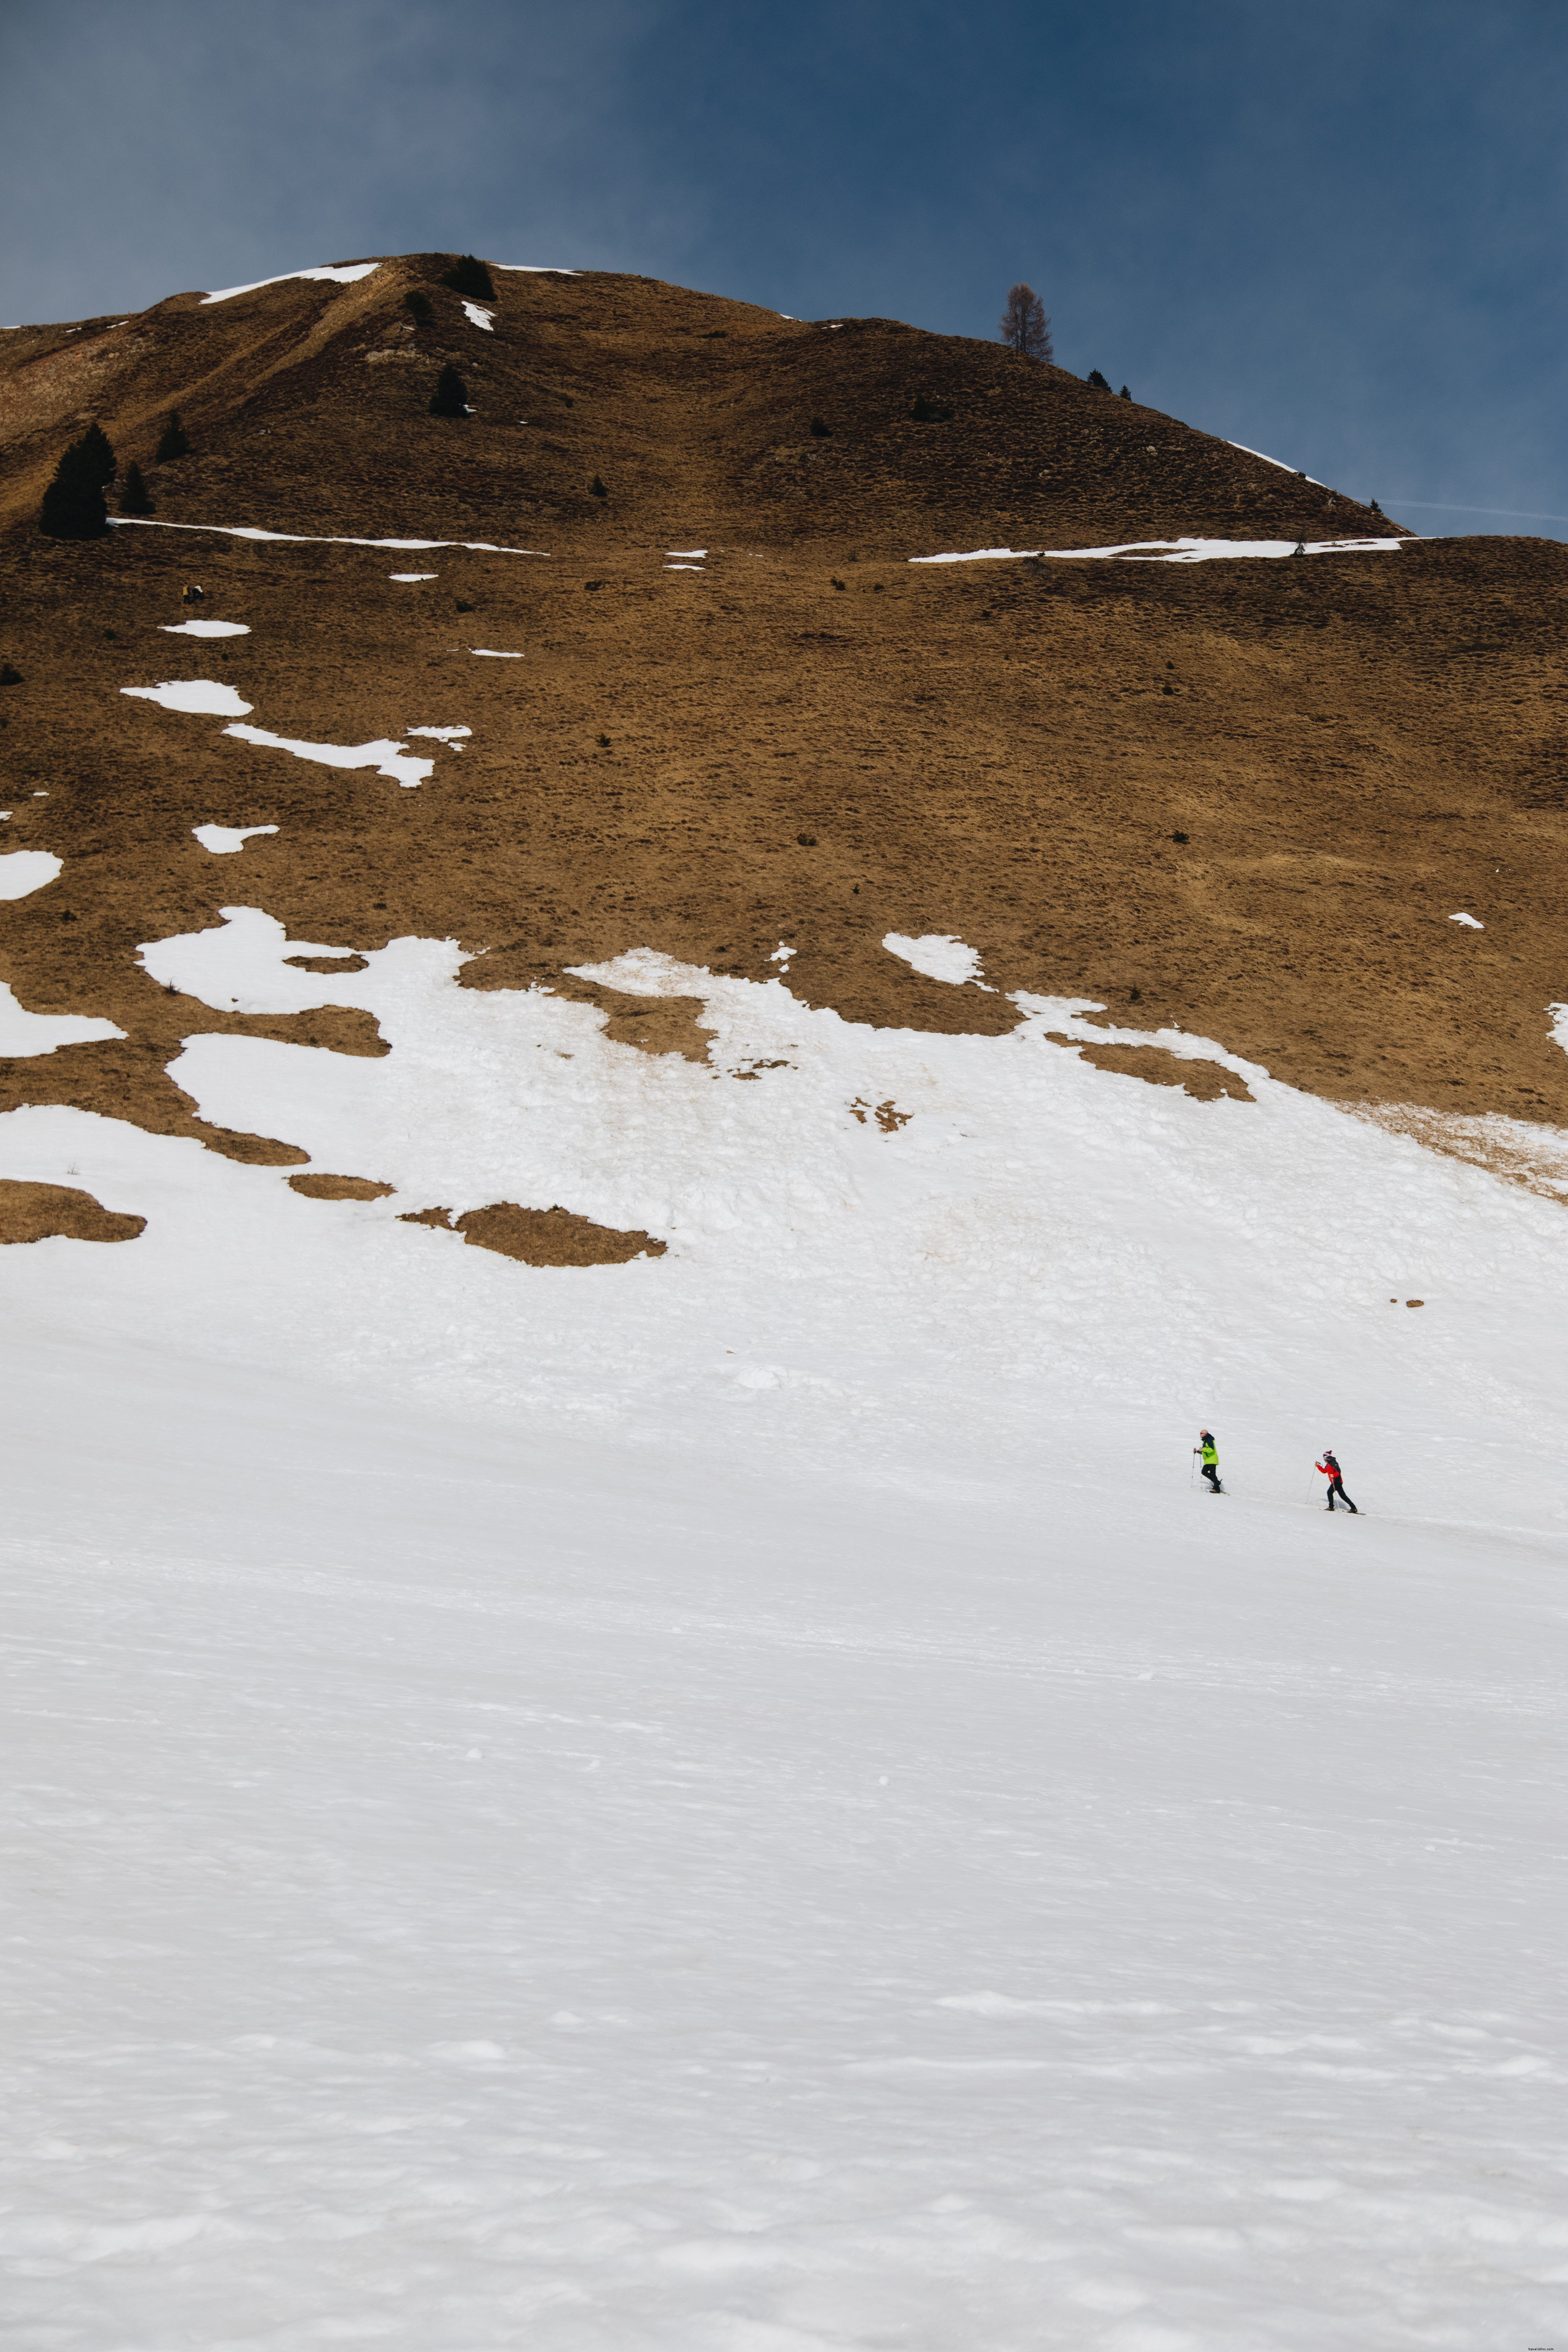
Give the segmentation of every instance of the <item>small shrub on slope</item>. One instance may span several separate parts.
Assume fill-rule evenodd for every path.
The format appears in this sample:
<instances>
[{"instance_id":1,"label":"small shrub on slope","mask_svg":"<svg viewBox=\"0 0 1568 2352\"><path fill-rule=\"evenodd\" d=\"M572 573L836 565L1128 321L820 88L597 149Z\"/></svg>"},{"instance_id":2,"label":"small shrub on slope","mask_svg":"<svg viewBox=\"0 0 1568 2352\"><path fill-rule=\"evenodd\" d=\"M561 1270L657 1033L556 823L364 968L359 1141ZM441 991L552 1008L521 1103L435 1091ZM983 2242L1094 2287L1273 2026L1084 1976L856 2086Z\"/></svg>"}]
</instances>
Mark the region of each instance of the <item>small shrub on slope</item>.
<instances>
[{"instance_id":1,"label":"small shrub on slope","mask_svg":"<svg viewBox=\"0 0 1568 2352\"><path fill-rule=\"evenodd\" d=\"M590 494L597 499L605 499L609 494L606 487L600 477L596 472L590 486Z\"/></svg>"},{"instance_id":2,"label":"small shrub on slope","mask_svg":"<svg viewBox=\"0 0 1568 2352\"><path fill-rule=\"evenodd\" d=\"M64 452L42 501L38 526L43 532L59 538L86 539L102 536L109 529L104 489L114 475L115 462L112 447L97 425Z\"/></svg>"},{"instance_id":3,"label":"small shrub on slope","mask_svg":"<svg viewBox=\"0 0 1568 2352\"><path fill-rule=\"evenodd\" d=\"M1110 392L1111 388L1107 378L1097 367L1091 370L1087 380L1091 386Z\"/></svg>"},{"instance_id":4,"label":"small shrub on slope","mask_svg":"<svg viewBox=\"0 0 1568 2352\"><path fill-rule=\"evenodd\" d=\"M416 288L405 295L405 306L418 324L428 324L434 314L432 306L427 296Z\"/></svg>"},{"instance_id":5,"label":"small shrub on slope","mask_svg":"<svg viewBox=\"0 0 1568 2352\"><path fill-rule=\"evenodd\" d=\"M155 510L139 464L133 460L127 469L119 501L121 512L132 517L149 516Z\"/></svg>"},{"instance_id":6,"label":"small shrub on slope","mask_svg":"<svg viewBox=\"0 0 1568 2352\"><path fill-rule=\"evenodd\" d=\"M489 273L483 263L470 254L458 257L450 268L443 274L441 282L459 295L473 299L495 300L495 290Z\"/></svg>"},{"instance_id":7,"label":"small shrub on slope","mask_svg":"<svg viewBox=\"0 0 1568 2352\"><path fill-rule=\"evenodd\" d=\"M192 445L184 428L177 410L170 410L154 455L154 461L161 464L174 461L191 453Z\"/></svg>"},{"instance_id":8,"label":"small shrub on slope","mask_svg":"<svg viewBox=\"0 0 1568 2352\"><path fill-rule=\"evenodd\" d=\"M442 370L429 404L429 414L445 417L462 417L468 413L467 391L463 380L456 367L448 363Z\"/></svg>"}]
</instances>

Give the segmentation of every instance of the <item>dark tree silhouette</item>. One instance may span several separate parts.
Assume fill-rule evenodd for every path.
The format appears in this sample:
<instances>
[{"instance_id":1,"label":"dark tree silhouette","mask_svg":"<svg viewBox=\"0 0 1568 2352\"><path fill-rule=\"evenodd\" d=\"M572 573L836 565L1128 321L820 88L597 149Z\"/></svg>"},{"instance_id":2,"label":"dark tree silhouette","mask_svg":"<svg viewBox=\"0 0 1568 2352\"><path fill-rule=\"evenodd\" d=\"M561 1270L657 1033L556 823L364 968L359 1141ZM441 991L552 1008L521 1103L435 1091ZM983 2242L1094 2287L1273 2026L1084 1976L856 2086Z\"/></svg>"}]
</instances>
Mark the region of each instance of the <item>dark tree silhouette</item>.
<instances>
[{"instance_id":1,"label":"dark tree silhouette","mask_svg":"<svg viewBox=\"0 0 1568 2352\"><path fill-rule=\"evenodd\" d=\"M999 325L1000 339L1017 353L1040 362L1050 362L1054 356L1050 325L1040 299L1027 283L1016 283L1010 289Z\"/></svg>"},{"instance_id":2,"label":"dark tree silhouette","mask_svg":"<svg viewBox=\"0 0 1568 2352\"><path fill-rule=\"evenodd\" d=\"M609 494L606 487L596 472L590 488L590 494L597 499L605 499Z\"/></svg>"},{"instance_id":3,"label":"dark tree silhouette","mask_svg":"<svg viewBox=\"0 0 1568 2352\"><path fill-rule=\"evenodd\" d=\"M428 298L423 291L416 289L409 291L405 298L406 307L416 321L422 324L428 323L433 316L433 309Z\"/></svg>"},{"instance_id":4,"label":"dark tree silhouette","mask_svg":"<svg viewBox=\"0 0 1568 2352\"><path fill-rule=\"evenodd\" d=\"M467 392L463 380L455 366L448 363L443 367L429 405L429 413L435 415L447 417L461 417L468 413Z\"/></svg>"},{"instance_id":5,"label":"dark tree silhouette","mask_svg":"<svg viewBox=\"0 0 1568 2352\"><path fill-rule=\"evenodd\" d=\"M104 490L115 473L116 464L112 446L95 424L63 453L55 475L43 497L38 527L47 534L61 538L86 539L103 536L109 527Z\"/></svg>"},{"instance_id":6,"label":"dark tree silhouette","mask_svg":"<svg viewBox=\"0 0 1568 2352\"><path fill-rule=\"evenodd\" d=\"M132 460L127 468L120 497L121 513L135 517L148 516L153 512L153 504L139 464Z\"/></svg>"},{"instance_id":7,"label":"dark tree silhouette","mask_svg":"<svg viewBox=\"0 0 1568 2352\"><path fill-rule=\"evenodd\" d=\"M483 263L470 254L458 257L442 276L442 283L461 296L479 300L495 300L495 290L489 273Z\"/></svg>"},{"instance_id":8,"label":"dark tree silhouette","mask_svg":"<svg viewBox=\"0 0 1568 2352\"><path fill-rule=\"evenodd\" d=\"M163 431L154 453L154 461L161 464L174 461L191 453L192 445L182 425L178 410L170 410Z\"/></svg>"},{"instance_id":9,"label":"dark tree silhouette","mask_svg":"<svg viewBox=\"0 0 1568 2352\"><path fill-rule=\"evenodd\" d=\"M1089 385L1110 392L1111 388L1108 380L1099 369L1091 369L1087 380Z\"/></svg>"},{"instance_id":10,"label":"dark tree silhouette","mask_svg":"<svg viewBox=\"0 0 1568 2352\"><path fill-rule=\"evenodd\" d=\"M1125 384L1121 388L1120 396L1124 399L1131 400L1131 397L1129 386Z\"/></svg>"}]
</instances>

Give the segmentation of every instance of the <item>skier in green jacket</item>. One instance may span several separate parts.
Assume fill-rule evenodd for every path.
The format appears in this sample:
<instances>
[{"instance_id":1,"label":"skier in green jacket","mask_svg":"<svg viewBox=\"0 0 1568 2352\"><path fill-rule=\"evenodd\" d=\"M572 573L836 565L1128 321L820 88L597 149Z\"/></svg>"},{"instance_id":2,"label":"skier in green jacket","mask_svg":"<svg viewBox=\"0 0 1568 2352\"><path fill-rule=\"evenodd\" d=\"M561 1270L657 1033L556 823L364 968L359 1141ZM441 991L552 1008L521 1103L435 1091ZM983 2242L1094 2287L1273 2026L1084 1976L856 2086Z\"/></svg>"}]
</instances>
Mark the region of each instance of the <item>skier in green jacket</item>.
<instances>
[{"instance_id":1,"label":"skier in green jacket","mask_svg":"<svg viewBox=\"0 0 1568 2352\"><path fill-rule=\"evenodd\" d=\"M1200 1445L1194 1449L1194 1454L1201 1456L1203 1475L1208 1480L1211 1493L1216 1495L1224 1492L1217 1470L1217 1451L1212 1433L1205 1429L1200 1432Z\"/></svg>"}]
</instances>

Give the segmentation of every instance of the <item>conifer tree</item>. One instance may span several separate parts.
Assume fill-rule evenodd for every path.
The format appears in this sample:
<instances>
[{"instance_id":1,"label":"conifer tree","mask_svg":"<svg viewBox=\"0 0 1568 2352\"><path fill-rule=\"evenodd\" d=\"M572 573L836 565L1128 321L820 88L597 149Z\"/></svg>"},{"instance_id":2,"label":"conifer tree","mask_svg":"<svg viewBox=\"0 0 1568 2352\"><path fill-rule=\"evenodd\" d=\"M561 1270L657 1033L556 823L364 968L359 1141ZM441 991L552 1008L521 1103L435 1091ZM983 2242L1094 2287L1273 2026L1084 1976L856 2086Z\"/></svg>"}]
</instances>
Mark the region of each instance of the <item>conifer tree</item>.
<instances>
[{"instance_id":1,"label":"conifer tree","mask_svg":"<svg viewBox=\"0 0 1568 2352\"><path fill-rule=\"evenodd\" d=\"M104 492L115 471L114 451L100 427L94 425L64 452L40 506L39 529L47 534L61 538L86 539L103 536L109 527Z\"/></svg>"},{"instance_id":2,"label":"conifer tree","mask_svg":"<svg viewBox=\"0 0 1568 2352\"><path fill-rule=\"evenodd\" d=\"M590 494L596 498L603 499L608 497L607 488L596 472L590 486Z\"/></svg>"},{"instance_id":3,"label":"conifer tree","mask_svg":"<svg viewBox=\"0 0 1568 2352\"><path fill-rule=\"evenodd\" d=\"M1108 378L1097 368L1091 370L1087 380L1090 385L1109 392L1110 388Z\"/></svg>"},{"instance_id":4,"label":"conifer tree","mask_svg":"<svg viewBox=\"0 0 1568 2352\"><path fill-rule=\"evenodd\" d=\"M467 390L463 380L454 365L447 363L442 369L433 395L429 404L429 414L444 417L462 417L468 414Z\"/></svg>"},{"instance_id":5,"label":"conifer tree","mask_svg":"<svg viewBox=\"0 0 1568 2352\"><path fill-rule=\"evenodd\" d=\"M493 282L484 264L472 255L465 255L458 257L450 268L443 274L441 282L457 293L470 299L491 300L496 299Z\"/></svg>"},{"instance_id":6,"label":"conifer tree","mask_svg":"<svg viewBox=\"0 0 1568 2352\"><path fill-rule=\"evenodd\" d=\"M1121 389L1120 396L1124 399L1131 400L1131 396L1128 385L1124 384Z\"/></svg>"},{"instance_id":7,"label":"conifer tree","mask_svg":"<svg viewBox=\"0 0 1568 2352\"><path fill-rule=\"evenodd\" d=\"M151 515L154 509L142 469L136 461L132 461L127 468L120 497L120 508L122 514L137 517Z\"/></svg>"},{"instance_id":8,"label":"conifer tree","mask_svg":"<svg viewBox=\"0 0 1568 2352\"><path fill-rule=\"evenodd\" d=\"M1049 320L1045 312L1042 300L1029 285L1020 282L1011 287L999 324L1000 339L1017 353L1040 362L1051 362L1054 353Z\"/></svg>"},{"instance_id":9,"label":"conifer tree","mask_svg":"<svg viewBox=\"0 0 1568 2352\"><path fill-rule=\"evenodd\" d=\"M96 421L90 424L78 445L83 453L83 461L101 488L106 489L113 480L117 470L117 460L112 445Z\"/></svg>"},{"instance_id":10,"label":"conifer tree","mask_svg":"<svg viewBox=\"0 0 1568 2352\"><path fill-rule=\"evenodd\" d=\"M405 295L405 306L419 324L428 323L433 316L433 309L428 298L421 289L414 289Z\"/></svg>"},{"instance_id":11,"label":"conifer tree","mask_svg":"<svg viewBox=\"0 0 1568 2352\"><path fill-rule=\"evenodd\" d=\"M161 464L172 462L190 454L192 445L182 425L178 410L170 410L163 430L154 454L154 461Z\"/></svg>"}]
</instances>

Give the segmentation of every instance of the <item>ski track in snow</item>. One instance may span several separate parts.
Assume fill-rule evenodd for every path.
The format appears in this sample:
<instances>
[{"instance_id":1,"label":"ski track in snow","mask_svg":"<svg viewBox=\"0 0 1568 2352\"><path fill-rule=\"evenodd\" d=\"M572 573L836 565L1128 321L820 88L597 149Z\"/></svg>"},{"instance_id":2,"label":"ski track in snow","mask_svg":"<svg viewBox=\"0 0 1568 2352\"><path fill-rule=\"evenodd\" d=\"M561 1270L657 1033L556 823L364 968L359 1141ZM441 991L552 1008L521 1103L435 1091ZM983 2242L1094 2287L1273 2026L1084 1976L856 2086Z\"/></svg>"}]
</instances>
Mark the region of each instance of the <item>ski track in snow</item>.
<instances>
[{"instance_id":1,"label":"ski track in snow","mask_svg":"<svg viewBox=\"0 0 1568 2352\"><path fill-rule=\"evenodd\" d=\"M623 993L700 999L708 1063L611 1044L597 1008L549 992L464 990L456 942L310 943L252 907L144 947L150 979L226 1013L362 1007L393 1048L382 1060L194 1030L170 1069L203 1117L396 1188L374 1202L306 1200L270 1169L59 1106L0 1116L0 1175L77 1186L149 1222L134 1243L0 1248L8 1357L10 1728L27 1744L6 1778L13 1930L0 2242L20 2352L377 2338L396 2352L1334 2352L1553 2342L1566 2273L1560 1820L1568 1226L1561 1208L1297 1093L1198 1036L1096 1027L1094 1000L1023 996L1007 1036L885 1031L640 950L581 975ZM398 1216L508 1199L658 1234L668 1255L598 1269L529 1269ZM1206 1103L1094 1067L1046 1033L1223 1061L1258 1099ZM980 970L963 940L939 932L888 949L958 988ZM1366 1516L1325 1525L1311 1457L1329 1441ZM1218 1431L1226 1509L1187 1485L1199 1423ZM4 992L0 1034L79 1035L113 1024L23 1013Z\"/></svg>"}]
</instances>

